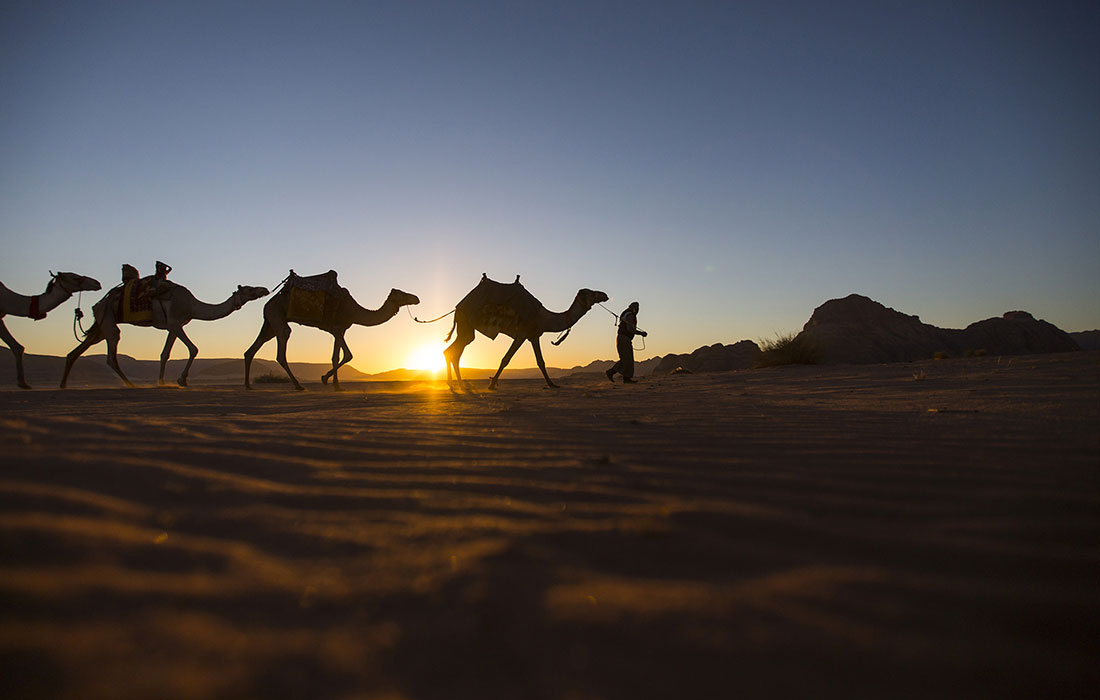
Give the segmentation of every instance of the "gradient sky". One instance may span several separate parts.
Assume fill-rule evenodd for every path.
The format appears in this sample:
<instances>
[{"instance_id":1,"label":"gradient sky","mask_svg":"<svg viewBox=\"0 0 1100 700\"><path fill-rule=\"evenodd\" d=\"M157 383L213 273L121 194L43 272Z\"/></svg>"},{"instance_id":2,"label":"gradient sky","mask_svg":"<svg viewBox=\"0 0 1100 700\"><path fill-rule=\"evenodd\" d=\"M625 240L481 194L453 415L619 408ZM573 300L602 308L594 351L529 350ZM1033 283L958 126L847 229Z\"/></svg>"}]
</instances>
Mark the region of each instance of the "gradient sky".
<instances>
[{"instance_id":1,"label":"gradient sky","mask_svg":"<svg viewBox=\"0 0 1100 700\"><path fill-rule=\"evenodd\" d=\"M376 309L392 286L419 294L421 319L447 312L485 273L504 282L516 276L551 310L565 309L580 286L605 290L616 312L638 299L640 325L651 332L643 357L799 330L820 303L855 291L941 327L956 327L1021 308L1070 331L1100 328L1100 4L1076 2L488 2L4 2L0 16L0 281L23 294L43 291L49 269L87 273L111 288L124 261L150 274L157 258L175 266L171 278L207 301L220 302L240 283L273 287L293 268L303 275L333 269L362 305ZM382 326L349 331L354 366L369 373L403 366L444 337L451 323L418 326L404 313ZM187 326L203 357L239 357L260 328L262 301L227 318ZM560 348L545 347L548 365L565 367L615 355L612 317L596 307ZM74 346L71 300L42 321L7 317L7 326L32 353L63 355ZM294 326L290 360L328 361L332 339L321 331ZM164 332L125 326L119 351L141 358L158 358ZM495 367L508 341L478 338L463 357L466 366ZM512 365L535 365L526 347ZM273 341L259 356L274 357Z\"/></svg>"}]
</instances>

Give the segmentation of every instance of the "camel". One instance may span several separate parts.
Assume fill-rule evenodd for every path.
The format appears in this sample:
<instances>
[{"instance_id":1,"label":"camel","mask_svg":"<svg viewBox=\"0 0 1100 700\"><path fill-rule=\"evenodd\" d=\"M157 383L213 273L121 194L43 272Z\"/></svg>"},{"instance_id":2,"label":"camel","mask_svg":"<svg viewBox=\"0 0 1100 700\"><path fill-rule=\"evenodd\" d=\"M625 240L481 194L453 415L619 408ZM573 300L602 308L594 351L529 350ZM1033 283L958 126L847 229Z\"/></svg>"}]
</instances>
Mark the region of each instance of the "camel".
<instances>
[{"instance_id":1,"label":"camel","mask_svg":"<svg viewBox=\"0 0 1100 700\"><path fill-rule=\"evenodd\" d=\"M338 369L349 362L353 356L345 339L345 333L352 325L371 326L380 325L395 316L403 306L420 304L418 296L393 288L379 310L369 310L359 305L347 289L337 285L335 271L311 277L299 277L292 270L285 287L277 293L265 304L263 323L255 341L244 353L245 367L245 388L250 389L250 369L253 358L264 344L275 337L277 344L277 361L283 368L297 390L304 390L287 363L286 350L292 322L326 331L334 337L332 369L320 378L325 385L331 377L334 391L340 391ZM292 296L298 288L317 295L318 308L313 316L296 312L292 307Z\"/></svg>"},{"instance_id":2,"label":"camel","mask_svg":"<svg viewBox=\"0 0 1100 700\"><path fill-rule=\"evenodd\" d=\"M459 363L463 350L475 338L475 330L494 340L500 332L514 339L489 385L490 390L496 389L499 378L505 368L524 341L531 343L539 367L549 388L558 388L548 376L540 345L540 337L543 333L567 331L597 303L607 301L608 297L604 292L584 289L578 291L570 308L563 312L550 312L520 284L518 274L514 283L506 284L493 281L484 274L479 284L456 305L454 323L445 340L449 340L457 329L455 340L444 352L446 359L448 381L450 385L452 366L458 382L462 382Z\"/></svg>"},{"instance_id":3,"label":"camel","mask_svg":"<svg viewBox=\"0 0 1100 700\"><path fill-rule=\"evenodd\" d=\"M93 278L67 272L55 273L50 272L51 278L43 294L35 296L26 296L13 292L0 283L0 337L11 350L15 358L17 374L17 385L23 389L31 389L30 385L25 381L23 359L25 349L15 339L3 323L3 317L9 315L33 318L37 320L45 318L46 314L70 298L73 294L83 291L96 291L102 288L100 283Z\"/></svg>"},{"instance_id":4,"label":"camel","mask_svg":"<svg viewBox=\"0 0 1100 700\"><path fill-rule=\"evenodd\" d=\"M67 357L60 386L65 389L68 376L75 361L90 347L103 340L107 340L107 363L129 388L134 386L122 371L117 358L117 351L120 334L119 325L123 323L140 326L149 326L168 331L168 336L160 358L159 384L163 385L166 366L174 342L178 337L189 349L189 358L177 382L181 386L187 386L189 370L198 353L198 348L185 334L183 327L193 320L219 320L242 308L245 303L269 295L267 288L239 285L226 301L216 304L201 302L184 286L169 282L161 282L162 287L151 303L151 316L149 320L129 321L119 317L125 284L115 287L93 306L94 322L83 340Z\"/></svg>"}]
</instances>

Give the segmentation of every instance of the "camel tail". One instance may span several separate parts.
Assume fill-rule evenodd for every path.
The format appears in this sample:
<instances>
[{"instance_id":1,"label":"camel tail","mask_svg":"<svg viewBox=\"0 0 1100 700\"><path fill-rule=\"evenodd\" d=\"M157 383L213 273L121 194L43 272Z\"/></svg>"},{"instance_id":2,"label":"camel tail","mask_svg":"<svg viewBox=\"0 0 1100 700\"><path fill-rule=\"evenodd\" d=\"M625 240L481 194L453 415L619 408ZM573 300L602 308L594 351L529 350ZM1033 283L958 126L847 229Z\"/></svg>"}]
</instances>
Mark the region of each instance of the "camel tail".
<instances>
[{"instance_id":1,"label":"camel tail","mask_svg":"<svg viewBox=\"0 0 1100 700\"><path fill-rule=\"evenodd\" d=\"M451 328L444 340L444 342L449 342L457 326L457 313L456 315Z\"/></svg>"}]
</instances>

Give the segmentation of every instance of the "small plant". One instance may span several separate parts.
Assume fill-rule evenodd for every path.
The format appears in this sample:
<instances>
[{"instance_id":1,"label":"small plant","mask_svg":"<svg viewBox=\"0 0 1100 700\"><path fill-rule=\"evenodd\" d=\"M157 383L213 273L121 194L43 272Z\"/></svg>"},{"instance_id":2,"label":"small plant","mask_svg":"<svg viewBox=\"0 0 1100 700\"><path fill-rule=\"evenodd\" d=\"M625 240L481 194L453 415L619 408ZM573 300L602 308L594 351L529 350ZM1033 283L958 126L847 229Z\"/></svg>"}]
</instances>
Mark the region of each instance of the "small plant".
<instances>
[{"instance_id":1,"label":"small plant","mask_svg":"<svg viewBox=\"0 0 1100 700\"><path fill-rule=\"evenodd\" d=\"M926 379L926 374L924 369L922 369L918 372L914 372L913 377L914 381L922 381Z\"/></svg>"},{"instance_id":2,"label":"small plant","mask_svg":"<svg viewBox=\"0 0 1100 700\"><path fill-rule=\"evenodd\" d=\"M255 378L254 382L259 384L264 383L290 383L290 378L284 375L277 375L271 372L268 372Z\"/></svg>"},{"instance_id":3,"label":"small plant","mask_svg":"<svg viewBox=\"0 0 1100 700\"><path fill-rule=\"evenodd\" d=\"M758 344L761 350L761 355L757 362L756 367L766 367L797 364L817 364L821 361L822 351L817 341L804 334L792 333L783 334L777 333L775 339L761 339Z\"/></svg>"},{"instance_id":4,"label":"small plant","mask_svg":"<svg viewBox=\"0 0 1100 700\"><path fill-rule=\"evenodd\" d=\"M967 350L964 354L965 357L984 357L987 355L987 351L984 349L974 349L970 350Z\"/></svg>"},{"instance_id":5,"label":"small plant","mask_svg":"<svg viewBox=\"0 0 1100 700\"><path fill-rule=\"evenodd\" d=\"M933 359L940 360L948 359L952 356L946 351L938 351L933 354Z\"/></svg>"}]
</instances>

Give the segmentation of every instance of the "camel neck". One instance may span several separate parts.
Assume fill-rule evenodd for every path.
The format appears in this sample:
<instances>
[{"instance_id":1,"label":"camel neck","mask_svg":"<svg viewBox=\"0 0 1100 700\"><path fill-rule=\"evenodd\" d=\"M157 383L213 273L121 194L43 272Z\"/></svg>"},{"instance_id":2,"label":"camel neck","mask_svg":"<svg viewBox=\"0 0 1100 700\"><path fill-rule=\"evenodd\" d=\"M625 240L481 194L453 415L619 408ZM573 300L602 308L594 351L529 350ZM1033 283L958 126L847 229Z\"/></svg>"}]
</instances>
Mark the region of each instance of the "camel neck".
<instances>
[{"instance_id":1,"label":"camel neck","mask_svg":"<svg viewBox=\"0 0 1100 700\"><path fill-rule=\"evenodd\" d=\"M72 293L63 289L57 282L47 286L46 292L36 296L28 296L12 293L12 296L17 300L13 305L13 309L5 312L21 316L43 318L45 314L62 304L71 297Z\"/></svg>"},{"instance_id":2,"label":"camel neck","mask_svg":"<svg viewBox=\"0 0 1100 700\"><path fill-rule=\"evenodd\" d=\"M379 325L386 322L398 313L400 306L395 302L388 298L380 308L376 310L368 310L352 300L355 305L352 316L353 323L357 325L368 326L372 326Z\"/></svg>"},{"instance_id":3,"label":"camel neck","mask_svg":"<svg viewBox=\"0 0 1100 700\"><path fill-rule=\"evenodd\" d=\"M585 307L578 296L568 310L561 312L551 312L543 309L543 319L542 328L544 332L560 332L570 328L582 317L587 313L588 309Z\"/></svg>"},{"instance_id":4,"label":"camel neck","mask_svg":"<svg viewBox=\"0 0 1100 700\"><path fill-rule=\"evenodd\" d=\"M192 296L191 306L192 310L192 318L198 320L218 320L227 316L242 307L235 294L230 296L227 300L217 304L211 304L200 301L196 299Z\"/></svg>"}]
</instances>

